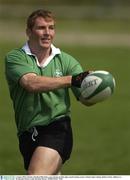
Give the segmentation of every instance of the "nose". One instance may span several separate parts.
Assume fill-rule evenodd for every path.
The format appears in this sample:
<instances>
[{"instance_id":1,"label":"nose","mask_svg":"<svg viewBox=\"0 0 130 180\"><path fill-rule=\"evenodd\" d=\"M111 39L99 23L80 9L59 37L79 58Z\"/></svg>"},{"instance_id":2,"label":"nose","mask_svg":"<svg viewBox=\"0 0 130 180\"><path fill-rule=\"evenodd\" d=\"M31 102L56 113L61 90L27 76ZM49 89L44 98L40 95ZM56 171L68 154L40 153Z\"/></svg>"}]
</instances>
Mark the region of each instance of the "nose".
<instances>
[{"instance_id":1,"label":"nose","mask_svg":"<svg viewBox=\"0 0 130 180\"><path fill-rule=\"evenodd\" d=\"M50 34L49 28L47 27L46 26L45 33L46 34Z\"/></svg>"}]
</instances>

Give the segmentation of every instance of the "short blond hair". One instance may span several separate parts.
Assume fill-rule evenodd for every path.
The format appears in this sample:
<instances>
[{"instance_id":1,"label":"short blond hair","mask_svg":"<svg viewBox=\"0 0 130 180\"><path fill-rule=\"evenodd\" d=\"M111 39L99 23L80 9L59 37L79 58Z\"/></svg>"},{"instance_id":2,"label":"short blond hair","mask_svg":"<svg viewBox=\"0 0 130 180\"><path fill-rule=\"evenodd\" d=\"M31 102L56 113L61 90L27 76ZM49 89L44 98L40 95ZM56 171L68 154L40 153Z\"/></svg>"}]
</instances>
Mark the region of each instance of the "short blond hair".
<instances>
[{"instance_id":1,"label":"short blond hair","mask_svg":"<svg viewBox=\"0 0 130 180\"><path fill-rule=\"evenodd\" d=\"M48 21L51 21L55 19L54 16L51 11L46 10L42 9L38 9L40 10L37 10L31 13L29 17L27 19L27 29L32 29L35 23L36 18L41 17L42 17Z\"/></svg>"}]
</instances>

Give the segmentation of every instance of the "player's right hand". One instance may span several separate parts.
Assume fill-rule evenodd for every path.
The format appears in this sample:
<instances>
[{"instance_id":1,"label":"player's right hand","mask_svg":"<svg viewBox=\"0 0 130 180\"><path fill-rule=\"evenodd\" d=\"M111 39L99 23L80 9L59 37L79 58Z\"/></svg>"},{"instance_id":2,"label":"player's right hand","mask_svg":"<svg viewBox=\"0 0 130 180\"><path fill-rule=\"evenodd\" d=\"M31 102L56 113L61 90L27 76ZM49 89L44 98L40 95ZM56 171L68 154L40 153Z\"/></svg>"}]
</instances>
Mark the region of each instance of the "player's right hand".
<instances>
[{"instance_id":1,"label":"player's right hand","mask_svg":"<svg viewBox=\"0 0 130 180\"><path fill-rule=\"evenodd\" d=\"M91 71L86 71L81 73L80 73L76 75L74 75L72 76L71 85L79 88L81 87L81 84L83 80Z\"/></svg>"}]
</instances>

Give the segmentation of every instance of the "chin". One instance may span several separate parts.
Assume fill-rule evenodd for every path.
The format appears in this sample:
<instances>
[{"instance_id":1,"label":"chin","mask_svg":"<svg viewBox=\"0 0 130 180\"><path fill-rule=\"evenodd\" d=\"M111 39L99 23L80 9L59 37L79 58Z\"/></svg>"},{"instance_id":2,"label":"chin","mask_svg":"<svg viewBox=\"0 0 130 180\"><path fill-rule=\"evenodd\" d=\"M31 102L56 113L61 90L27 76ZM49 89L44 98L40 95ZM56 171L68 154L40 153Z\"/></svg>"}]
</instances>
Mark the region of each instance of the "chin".
<instances>
[{"instance_id":1,"label":"chin","mask_svg":"<svg viewBox=\"0 0 130 180\"><path fill-rule=\"evenodd\" d=\"M42 48L46 48L47 49L51 47L51 44L42 44L41 46Z\"/></svg>"}]
</instances>

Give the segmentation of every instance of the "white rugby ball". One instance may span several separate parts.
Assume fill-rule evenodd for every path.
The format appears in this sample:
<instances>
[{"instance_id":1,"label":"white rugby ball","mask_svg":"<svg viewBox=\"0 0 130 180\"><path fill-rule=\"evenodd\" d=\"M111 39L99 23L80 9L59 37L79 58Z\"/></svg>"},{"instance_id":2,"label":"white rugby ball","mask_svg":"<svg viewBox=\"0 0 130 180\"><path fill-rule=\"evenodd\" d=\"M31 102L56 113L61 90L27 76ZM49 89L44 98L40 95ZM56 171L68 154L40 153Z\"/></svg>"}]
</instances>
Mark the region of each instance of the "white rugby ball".
<instances>
[{"instance_id":1,"label":"white rugby ball","mask_svg":"<svg viewBox=\"0 0 130 180\"><path fill-rule=\"evenodd\" d=\"M82 97L86 102L94 104L105 100L110 97L113 93L115 88L115 80L112 74L106 71L100 70L102 71L95 71L91 73L87 76L86 76L82 82L81 87L81 93Z\"/></svg>"}]
</instances>

